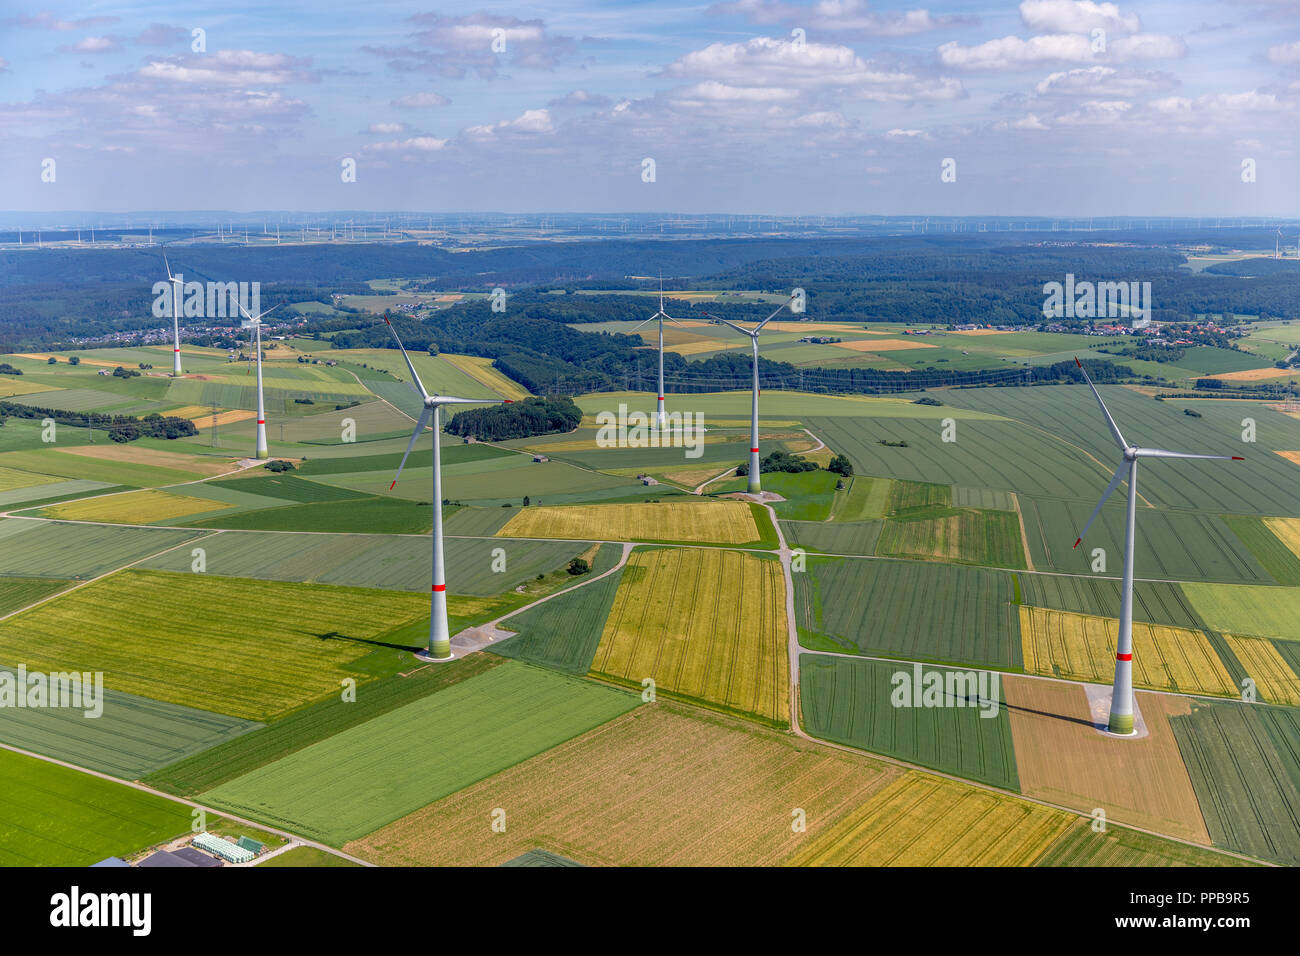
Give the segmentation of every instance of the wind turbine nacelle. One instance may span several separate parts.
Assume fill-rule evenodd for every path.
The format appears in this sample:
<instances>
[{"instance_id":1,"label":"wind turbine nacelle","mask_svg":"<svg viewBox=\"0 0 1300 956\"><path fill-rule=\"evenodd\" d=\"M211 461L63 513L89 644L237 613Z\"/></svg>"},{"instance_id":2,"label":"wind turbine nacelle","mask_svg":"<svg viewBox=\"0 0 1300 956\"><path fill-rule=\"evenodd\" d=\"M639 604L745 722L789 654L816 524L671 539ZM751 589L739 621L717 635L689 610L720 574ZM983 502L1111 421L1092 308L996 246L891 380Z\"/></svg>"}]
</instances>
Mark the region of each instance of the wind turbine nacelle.
<instances>
[{"instance_id":1,"label":"wind turbine nacelle","mask_svg":"<svg viewBox=\"0 0 1300 956\"><path fill-rule=\"evenodd\" d=\"M241 321L241 328L248 329L260 326L260 321L255 319L251 320L246 319Z\"/></svg>"}]
</instances>

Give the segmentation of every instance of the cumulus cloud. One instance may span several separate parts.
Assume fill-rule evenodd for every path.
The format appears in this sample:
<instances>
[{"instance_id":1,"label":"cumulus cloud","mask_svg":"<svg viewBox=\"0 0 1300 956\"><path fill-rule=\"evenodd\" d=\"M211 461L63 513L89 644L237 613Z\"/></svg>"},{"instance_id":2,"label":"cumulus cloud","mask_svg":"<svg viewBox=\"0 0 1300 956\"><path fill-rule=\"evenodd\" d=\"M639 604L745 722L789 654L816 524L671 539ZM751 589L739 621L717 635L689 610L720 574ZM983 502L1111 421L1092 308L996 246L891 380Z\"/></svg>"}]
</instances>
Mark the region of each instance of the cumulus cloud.
<instances>
[{"instance_id":1,"label":"cumulus cloud","mask_svg":"<svg viewBox=\"0 0 1300 956\"><path fill-rule=\"evenodd\" d=\"M1182 39L1156 34L1136 34L1111 40L1104 50L1095 49L1091 37L1081 34L1046 34L1025 39L1009 36L970 46L953 41L941 45L936 52L940 63L949 68L976 71L1010 71L1027 69L1046 64L1088 63L1103 60L1120 62L1138 60L1181 58L1188 52Z\"/></svg>"},{"instance_id":2,"label":"cumulus cloud","mask_svg":"<svg viewBox=\"0 0 1300 956\"><path fill-rule=\"evenodd\" d=\"M497 138L503 135L516 134L534 135L552 133L555 129L550 112L546 109L529 109L513 120L507 120L492 124L471 126L462 131L463 136L480 140Z\"/></svg>"},{"instance_id":3,"label":"cumulus cloud","mask_svg":"<svg viewBox=\"0 0 1300 956\"><path fill-rule=\"evenodd\" d=\"M90 36L82 39L74 44L57 47L59 52L85 54L94 54L114 51L120 48L120 43L118 37L108 36Z\"/></svg>"},{"instance_id":4,"label":"cumulus cloud","mask_svg":"<svg viewBox=\"0 0 1300 956\"><path fill-rule=\"evenodd\" d=\"M438 93L430 91L403 95L391 101L391 105L399 108L412 109L431 108L445 106L452 102L448 98Z\"/></svg>"},{"instance_id":5,"label":"cumulus cloud","mask_svg":"<svg viewBox=\"0 0 1300 956\"><path fill-rule=\"evenodd\" d=\"M119 18L114 16L95 16L72 20L62 19L52 12L45 11L32 15L22 16L5 19L4 24L13 27L45 30L59 32L66 32L113 24L119 22Z\"/></svg>"},{"instance_id":6,"label":"cumulus cloud","mask_svg":"<svg viewBox=\"0 0 1300 956\"><path fill-rule=\"evenodd\" d=\"M1064 96L1076 96L1120 98L1148 94L1175 86L1178 82L1171 74L1155 71L1122 70L1105 66L1094 66L1052 73L1035 85L1034 92L1041 97Z\"/></svg>"},{"instance_id":7,"label":"cumulus cloud","mask_svg":"<svg viewBox=\"0 0 1300 956\"><path fill-rule=\"evenodd\" d=\"M471 71L483 78L496 77L503 66L531 69L550 70L576 53L578 43L572 38L551 33L540 19L525 20L479 12L467 16L451 17L431 12L414 15L407 20L415 29L405 46L365 46L362 50L385 59L389 68L397 72L423 72L450 78L462 78Z\"/></svg>"},{"instance_id":8,"label":"cumulus cloud","mask_svg":"<svg viewBox=\"0 0 1300 956\"><path fill-rule=\"evenodd\" d=\"M819 0L809 5L789 3L784 0L734 0L714 5L707 10L710 14L742 16L753 24L766 25L778 24L847 37L892 36L908 36L947 27L978 23L976 18L953 15L932 15L927 9L916 9L898 12L875 12L867 0Z\"/></svg>"},{"instance_id":9,"label":"cumulus cloud","mask_svg":"<svg viewBox=\"0 0 1300 956\"><path fill-rule=\"evenodd\" d=\"M395 154L409 156L439 152L445 149L449 140L426 136L421 136L400 140L388 141L371 144L362 147L362 153L372 155Z\"/></svg>"},{"instance_id":10,"label":"cumulus cloud","mask_svg":"<svg viewBox=\"0 0 1300 956\"><path fill-rule=\"evenodd\" d=\"M1300 40L1270 47L1267 53L1269 60L1275 63L1286 64L1300 64Z\"/></svg>"},{"instance_id":11,"label":"cumulus cloud","mask_svg":"<svg viewBox=\"0 0 1300 956\"><path fill-rule=\"evenodd\" d=\"M797 90L809 93L836 90L855 98L877 101L953 100L964 96L965 92L958 80L922 76L899 67L864 61L849 47L809 42L801 46L790 41L759 37L743 43L716 43L678 58L661 72L663 76L709 80L739 88L769 88L784 91Z\"/></svg>"},{"instance_id":12,"label":"cumulus cloud","mask_svg":"<svg viewBox=\"0 0 1300 956\"><path fill-rule=\"evenodd\" d=\"M153 60L140 69L139 76L177 84L247 88L284 85L293 82L307 82L316 80L319 76L310 69L310 58L302 58L276 53L267 53L245 50L224 49L211 53L186 55Z\"/></svg>"},{"instance_id":13,"label":"cumulus cloud","mask_svg":"<svg viewBox=\"0 0 1300 956\"><path fill-rule=\"evenodd\" d=\"M1036 32L1051 33L1089 34L1095 29L1101 29L1111 33L1137 33L1141 27L1137 14L1123 15L1117 4L1108 2L1098 3L1091 0L1022 0L1019 6L1020 18L1027 28Z\"/></svg>"},{"instance_id":14,"label":"cumulus cloud","mask_svg":"<svg viewBox=\"0 0 1300 956\"><path fill-rule=\"evenodd\" d=\"M370 124L366 131L371 134L391 135L403 132L406 128L405 124L398 122L382 122Z\"/></svg>"}]
</instances>

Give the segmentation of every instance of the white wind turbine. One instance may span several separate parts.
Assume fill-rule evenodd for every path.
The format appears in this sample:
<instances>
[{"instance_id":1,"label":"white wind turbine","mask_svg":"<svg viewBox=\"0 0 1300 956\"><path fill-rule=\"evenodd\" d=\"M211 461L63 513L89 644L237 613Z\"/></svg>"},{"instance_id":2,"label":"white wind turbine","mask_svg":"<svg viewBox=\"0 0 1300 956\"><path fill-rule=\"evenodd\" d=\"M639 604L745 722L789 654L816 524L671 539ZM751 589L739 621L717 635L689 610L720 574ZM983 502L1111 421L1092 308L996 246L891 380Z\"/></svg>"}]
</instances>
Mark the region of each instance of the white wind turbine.
<instances>
[{"instance_id":1,"label":"white wind turbine","mask_svg":"<svg viewBox=\"0 0 1300 956\"><path fill-rule=\"evenodd\" d=\"M411 376L411 386L421 398L423 407L412 436L390 488L394 488L411 451L427 425L432 421L433 439L432 479L432 545L433 553L430 634L428 649L429 658L436 661L448 661L452 659L447 611L443 539L442 492L440 465L440 410L443 405L464 404L480 405L510 403L509 399L471 399L429 394L423 385L387 313L384 318L404 358Z\"/></svg>"},{"instance_id":2,"label":"white wind turbine","mask_svg":"<svg viewBox=\"0 0 1300 956\"><path fill-rule=\"evenodd\" d=\"M1085 369L1076 356L1076 362L1100 406L1110 431L1123 456L1122 461L1075 543L1076 550L1113 490L1127 477L1128 488L1124 559L1119 627L1116 654L1116 662L1108 729L1113 734L1130 735L1134 733L1134 707L1132 685L1132 610L1137 483L1137 463L1139 458L1226 460L1245 460L1239 456L1193 454L1132 446L1127 443Z\"/></svg>"},{"instance_id":3,"label":"white wind turbine","mask_svg":"<svg viewBox=\"0 0 1300 956\"><path fill-rule=\"evenodd\" d=\"M758 344L759 335L764 326L795 300L792 296L752 330L746 328L707 312L709 317L750 337L752 348L752 369L753 373L750 459L747 488L749 493L754 494L761 492L758 426L759 417L758 408L760 389L759 385Z\"/></svg>"},{"instance_id":4,"label":"white wind turbine","mask_svg":"<svg viewBox=\"0 0 1300 956\"><path fill-rule=\"evenodd\" d=\"M661 431L666 427L664 376L664 348L663 325L664 318L681 325L676 319L666 314L664 307L662 284L662 275L660 281L659 307L657 312L634 327L629 332L635 332L649 322L658 320L658 377L657 408L655 420L656 428Z\"/></svg>"},{"instance_id":5,"label":"white wind turbine","mask_svg":"<svg viewBox=\"0 0 1300 956\"><path fill-rule=\"evenodd\" d=\"M179 333L179 318L180 302L183 291L183 279L180 275L174 276L170 271L166 256L164 256L164 263L172 290L172 311L174 323L174 348L173 377L179 377L183 374L182 369Z\"/></svg>"},{"instance_id":6,"label":"white wind turbine","mask_svg":"<svg viewBox=\"0 0 1300 956\"><path fill-rule=\"evenodd\" d=\"M236 300L239 309L245 317L241 327L255 329L257 408L256 445L255 457L259 459L269 458L269 452L266 436L266 418L264 408L262 362L262 354L260 332L263 317L279 306L266 310L255 317L251 316L241 303Z\"/></svg>"}]
</instances>

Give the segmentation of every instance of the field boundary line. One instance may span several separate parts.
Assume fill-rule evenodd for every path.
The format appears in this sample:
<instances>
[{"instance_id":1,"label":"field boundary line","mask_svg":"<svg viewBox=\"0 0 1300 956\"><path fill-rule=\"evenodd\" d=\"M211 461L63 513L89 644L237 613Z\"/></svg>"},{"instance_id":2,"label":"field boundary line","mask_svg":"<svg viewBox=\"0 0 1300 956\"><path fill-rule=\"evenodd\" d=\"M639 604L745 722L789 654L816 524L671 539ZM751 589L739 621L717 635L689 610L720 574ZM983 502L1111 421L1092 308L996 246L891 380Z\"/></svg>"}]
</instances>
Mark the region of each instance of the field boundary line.
<instances>
[{"instance_id":1,"label":"field boundary line","mask_svg":"<svg viewBox=\"0 0 1300 956\"><path fill-rule=\"evenodd\" d=\"M511 611L493 620L465 631L472 631L488 628L498 629L498 625L502 622L525 611L530 610L546 602L588 586L622 569L625 565L632 551L637 545L633 543L615 542L600 542L622 544L623 550L619 560L614 566L602 573L577 584L572 587L566 588L541 597L536 601ZM552 540L550 539L526 539L530 540Z\"/></svg>"},{"instance_id":2,"label":"field boundary line","mask_svg":"<svg viewBox=\"0 0 1300 956\"><path fill-rule=\"evenodd\" d=\"M0 748L141 791L160 798L185 805L216 817L230 820L248 827L274 833L298 844L312 846L366 867L376 868L375 864L345 853L341 850L294 833L231 814L182 797L152 788L137 781L126 780L104 773L92 770L64 761L0 742Z\"/></svg>"}]
</instances>

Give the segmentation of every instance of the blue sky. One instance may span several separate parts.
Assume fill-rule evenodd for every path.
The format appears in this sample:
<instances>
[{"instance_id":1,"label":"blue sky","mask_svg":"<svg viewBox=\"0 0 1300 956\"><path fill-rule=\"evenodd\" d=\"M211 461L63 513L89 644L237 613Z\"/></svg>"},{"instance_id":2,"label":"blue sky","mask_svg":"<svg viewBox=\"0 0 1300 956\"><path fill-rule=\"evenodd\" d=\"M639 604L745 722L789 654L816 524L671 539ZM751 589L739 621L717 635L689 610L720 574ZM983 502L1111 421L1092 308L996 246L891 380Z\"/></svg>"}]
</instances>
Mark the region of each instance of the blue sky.
<instances>
[{"instance_id":1,"label":"blue sky","mask_svg":"<svg viewBox=\"0 0 1300 956\"><path fill-rule=\"evenodd\" d=\"M648 211L808 214L1300 216L1300 0L1047 0L904 2L897 0L725 0L718 2L409 3L405 2L82 2L7 0L0 9L0 210L85 209ZM941 180L944 160L954 160L955 182ZM54 160L54 182L40 179L46 159ZM355 183L340 176L346 160L355 162ZM654 182L642 178L646 159L654 160ZM1255 181L1241 181L1250 160Z\"/></svg>"}]
</instances>

